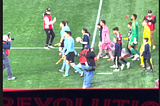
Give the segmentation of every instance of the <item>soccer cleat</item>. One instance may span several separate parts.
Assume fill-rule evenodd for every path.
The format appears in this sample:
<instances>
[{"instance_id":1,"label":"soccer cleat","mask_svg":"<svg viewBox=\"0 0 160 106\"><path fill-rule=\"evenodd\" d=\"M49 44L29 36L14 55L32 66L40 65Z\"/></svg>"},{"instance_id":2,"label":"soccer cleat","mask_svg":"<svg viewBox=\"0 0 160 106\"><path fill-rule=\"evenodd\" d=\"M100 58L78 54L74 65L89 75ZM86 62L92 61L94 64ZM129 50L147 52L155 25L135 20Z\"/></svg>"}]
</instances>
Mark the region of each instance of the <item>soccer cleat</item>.
<instances>
[{"instance_id":1,"label":"soccer cleat","mask_svg":"<svg viewBox=\"0 0 160 106\"><path fill-rule=\"evenodd\" d=\"M13 78L8 78L8 80L15 80L17 78L15 77L11 77Z\"/></svg>"},{"instance_id":2,"label":"soccer cleat","mask_svg":"<svg viewBox=\"0 0 160 106\"><path fill-rule=\"evenodd\" d=\"M139 67L143 67L145 66L140 64Z\"/></svg>"},{"instance_id":3,"label":"soccer cleat","mask_svg":"<svg viewBox=\"0 0 160 106\"><path fill-rule=\"evenodd\" d=\"M141 71L145 72L148 70L144 69Z\"/></svg>"},{"instance_id":4,"label":"soccer cleat","mask_svg":"<svg viewBox=\"0 0 160 106\"><path fill-rule=\"evenodd\" d=\"M109 58L109 56L107 55L102 58Z\"/></svg>"},{"instance_id":5,"label":"soccer cleat","mask_svg":"<svg viewBox=\"0 0 160 106\"><path fill-rule=\"evenodd\" d=\"M150 70L151 69L149 65L147 68L147 70ZM153 69L153 66L152 67Z\"/></svg>"},{"instance_id":6,"label":"soccer cleat","mask_svg":"<svg viewBox=\"0 0 160 106\"><path fill-rule=\"evenodd\" d=\"M74 73L77 73L79 71L75 70Z\"/></svg>"},{"instance_id":7,"label":"soccer cleat","mask_svg":"<svg viewBox=\"0 0 160 106\"><path fill-rule=\"evenodd\" d=\"M47 45L43 48L46 49L50 49Z\"/></svg>"},{"instance_id":8,"label":"soccer cleat","mask_svg":"<svg viewBox=\"0 0 160 106\"><path fill-rule=\"evenodd\" d=\"M100 57L104 57L105 55L102 54Z\"/></svg>"},{"instance_id":9,"label":"soccer cleat","mask_svg":"<svg viewBox=\"0 0 160 106\"><path fill-rule=\"evenodd\" d=\"M56 48L52 45L47 46L50 48Z\"/></svg>"},{"instance_id":10,"label":"soccer cleat","mask_svg":"<svg viewBox=\"0 0 160 106\"><path fill-rule=\"evenodd\" d=\"M126 65L128 70L130 67L130 62L126 62L128 63Z\"/></svg>"},{"instance_id":11,"label":"soccer cleat","mask_svg":"<svg viewBox=\"0 0 160 106\"><path fill-rule=\"evenodd\" d=\"M99 59L99 57L95 57L95 60L98 61Z\"/></svg>"},{"instance_id":12,"label":"soccer cleat","mask_svg":"<svg viewBox=\"0 0 160 106\"><path fill-rule=\"evenodd\" d=\"M111 68L116 68L116 65L112 65L112 66L109 67Z\"/></svg>"},{"instance_id":13,"label":"soccer cleat","mask_svg":"<svg viewBox=\"0 0 160 106\"><path fill-rule=\"evenodd\" d=\"M121 66L121 70L123 70L125 65L123 63Z\"/></svg>"},{"instance_id":14,"label":"soccer cleat","mask_svg":"<svg viewBox=\"0 0 160 106\"><path fill-rule=\"evenodd\" d=\"M64 70L60 69L59 70L60 72L64 72Z\"/></svg>"},{"instance_id":15,"label":"soccer cleat","mask_svg":"<svg viewBox=\"0 0 160 106\"><path fill-rule=\"evenodd\" d=\"M152 68L149 72L154 72Z\"/></svg>"},{"instance_id":16,"label":"soccer cleat","mask_svg":"<svg viewBox=\"0 0 160 106\"><path fill-rule=\"evenodd\" d=\"M139 60L139 55L137 53L132 60L135 61L135 60Z\"/></svg>"},{"instance_id":17,"label":"soccer cleat","mask_svg":"<svg viewBox=\"0 0 160 106\"><path fill-rule=\"evenodd\" d=\"M127 58L134 58L134 55L131 55Z\"/></svg>"},{"instance_id":18,"label":"soccer cleat","mask_svg":"<svg viewBox=\"0 0 160 106\"><path fill-rule=\"evenodd\" d=\"M80 75L80 77L83 77L83 73L84 75L83 71Z\"/></svg>"},{"instance_id":19,"label":"soccer cleat","mask_svg":"<svg viewBox=\"0 0 160 106\"><path fill-rule=\"evenodd\" d=\"M119 69L115 69L112 71L117 72L119 71Z\"/></svg>"},{"instance_id":20,"label":"soccer cleat","mask_svg":"<svg viewBox=\"0 0 160 106\"><path fill-rule=\"evenodd\" d=\"M153 49L156 49L156 47L157 46L153 45Z\"/></svg>"},{"instance_id":21,"label":"soccer cleat","mask_svg":"<svg viewBox=\"0 0 160 106\"><path fill-rule=\"evenodd\" d=\"M68 75L61 75L64 77L68 77Z\"/></svg>"},{"instance_id":22,"label":"soccer cleat","mask_svg":"<svg viewBox=\"0 0 160 106\"><path fill-rule=\"evenodd\" d=\"M110 58L106 60L110 61L113 61L115 59L113 58Z\"/></svg>"}]
</instances>

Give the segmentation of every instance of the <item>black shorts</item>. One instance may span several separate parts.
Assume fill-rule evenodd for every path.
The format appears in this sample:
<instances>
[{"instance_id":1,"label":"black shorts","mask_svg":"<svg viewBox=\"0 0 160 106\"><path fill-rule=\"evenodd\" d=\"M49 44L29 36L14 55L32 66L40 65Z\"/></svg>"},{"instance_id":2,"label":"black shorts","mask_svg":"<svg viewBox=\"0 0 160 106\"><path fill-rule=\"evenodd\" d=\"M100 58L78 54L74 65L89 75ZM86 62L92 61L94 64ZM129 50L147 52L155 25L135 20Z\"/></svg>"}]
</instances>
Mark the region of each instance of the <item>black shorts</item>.
<instances>
[{"instance_id":1,"label":"black shorts","mask_svg":"<svg viewBox=\"0 0 160 106\"><path fill-rule=\"evenodd\" d=\"M60 47L64 47L64 40L63 40Z\"/></svg>"},{"instance_id":2,"label":"black shorts","mask_svg":"<svg viewBox=\"0 0 160 106\"><path fill-rule=\"evenodd\" d=\"M74 61L75 53L73 52L69 52L66 57L66 58L70 63L74 63Z\"/></svg>"}]
</instances>

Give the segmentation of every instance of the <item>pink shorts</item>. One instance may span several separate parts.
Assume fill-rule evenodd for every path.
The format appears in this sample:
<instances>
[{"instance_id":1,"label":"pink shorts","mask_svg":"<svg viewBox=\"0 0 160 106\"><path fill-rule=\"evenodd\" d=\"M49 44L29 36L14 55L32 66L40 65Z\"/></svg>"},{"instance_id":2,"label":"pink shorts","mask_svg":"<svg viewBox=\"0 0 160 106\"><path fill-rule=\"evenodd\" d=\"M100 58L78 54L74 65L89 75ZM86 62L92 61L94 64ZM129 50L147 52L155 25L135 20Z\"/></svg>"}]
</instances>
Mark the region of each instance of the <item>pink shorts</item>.
<instances>
[{"instance_id":1,"label":"pink shorts","mask_svg":"<svg viewBox=\"0 0 160 106\"><path fill-rule=\"evenodd\" d=\"M115 49L115 45L111 40L110 44L102 43L99 44L99 48L102 49L111 49L113 52Z\"/></svg>"},{"instance_id":2,"label":"pink shorts","mask_svg":"<svg viewBox=\"0 0 160 106\"><path fill-rule=\"evenodd\" d=\"M109 44L103 43L99 45L99 48L102 49L108 49L109 48Z\"/></svg>"}]
</instances>

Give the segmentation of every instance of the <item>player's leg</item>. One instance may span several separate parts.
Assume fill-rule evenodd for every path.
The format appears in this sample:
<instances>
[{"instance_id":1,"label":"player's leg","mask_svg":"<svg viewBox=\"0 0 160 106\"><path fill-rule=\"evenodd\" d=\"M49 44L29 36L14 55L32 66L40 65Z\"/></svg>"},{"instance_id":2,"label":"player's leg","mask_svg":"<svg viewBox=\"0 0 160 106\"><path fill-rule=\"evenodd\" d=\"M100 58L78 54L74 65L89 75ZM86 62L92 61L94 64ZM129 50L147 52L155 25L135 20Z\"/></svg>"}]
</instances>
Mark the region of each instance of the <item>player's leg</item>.
<instances>
[{"instance_id":1,"label":"player's leg","mask_svg":"<svg viewBox=\"0 0 160 106\"><path fill-rule=\"evenodd\" d=\"M144 63L144 67L143 71L147 71L146 68L146 59L145 58L143 59Z\"/></svg>"},{"instance_id":2,"label":"player's leg","mask_svg":"<svg viewBox=\"0 0 160 106\"><path fill-rule=\"evenodd\" d=\"M54 48L52 45L52 43L55 37L55 33L54 33L53 29L50 29L51 38L49 46L50 48Z\"/></svg>"},{"instance_id":3,"label":"player's leg","mask_svg":"<svg viewBox=\"0 0 160 106\"><path fill-rule=\"evenodd\" d=\"M153 69L151 64L150 59L147 59L147 61L151 69L150 72L153 72Z\"/></svg>"},{"instance_id":4,"label":"player's leg","mask_svg":"<svg viewBox=\"0 0 160 106\"><path fill-rule=\"evenodd\" d=\"M130 56L131 57L132 57L132 53L128 47L129 41L127 44L127 47L126 47Z\"/></svg>"},{"instance_id":5,"label":"player's leg","mask_svg":"<svg viewBox=\"0 0 160 106\"><path fill-rule=\"evenodd\" d=\"M112 71L119 71L119 67L120 63L118 62L118 58L120 57L117 56L116 55L114 60L115 62L115 68L117 68Z\"/></svg>"},{"instance_id":6,"label":"player's leg","mask_svg":"<svg viewBox=\"0 0 160 106\"><path fill-rule=\"evenodd\" d=\"M143 58L144 60L143 56L141 56L144 50L143 51L144 44L144 42L141 46L140 51L140 58L141 60L140 67L144 67L144 63Z\"/></svg>"},{"instance_id":7,"label":"player's leg","mask_svg":"<svg viewBox=\"0 0 160 106\"><path fill-rule=\"evenodd\" d=\"M155 44L154 35L154 31L150 31L150 36L152 41L153 47L154 50L156 48Z\"/></svg>"},{"instance_id":8,"label":"player's leg","mask_svg":"<svg viewBox=\"0 0 160 106\"><path fill-rule=\"evenodd\" d=\"M139 54L138 45L134 45L135 50L137 54Z\"/></svg>"},{"instance_id":9,"label":"player's leg","mask_svg":"<svg viewBox=\"0 0 160 106\"><path fill-rule=\"evenodd\" d=\"M70 65L77 71L81 74L81 78L83 75L83 71L80 70L80 69L74 62L75 53L74 52L70 52Z\"/></svg>"},{"instance_id":10,"label":"player's leg","mask_svg":"<svg viewBox=\"0 0 160 106\"><path fill-rule=\"evenodd\" d=\"M46 34L47 36L46 40L46 44L44 48L47 49L49 49L48 46L49 41L50 37L50 30L49 29L45 29Z\"/></svg>"},{"instance_id":11,"label":"player's leg","mask_svg":"<svg viewBox=\"0 0 160 106\"><path fill-rule=\"evenodd\" d=\"M100 50L97 56L97 59L99 59L99 58L103 52L103 44L100 44L99 47Z\"/></svg>"},{"instance_id":12,"label":"player's leg","mask_svg":"<svg viewBox=\"0 0 160 106\"><path fill-rule=\"evenodd\" d=\"M63 62L61 69L59 69L60 72L64 72L64 69L66 65L66 57L65 59L64 57Z\"/></svg>"},{"instance_id":13,"label":"player's leg","mask_svg":"<svg viewBox=\"0 0 160 106\"><path fill-rule=\"evenodd\" d=\"M66 61L65 70L65 74L63 76L65 77L69 75L69 70L70 66L69 61L70 61L69 54L68 52L68 55L66 57Z\"/></svg>"}]
</instances>

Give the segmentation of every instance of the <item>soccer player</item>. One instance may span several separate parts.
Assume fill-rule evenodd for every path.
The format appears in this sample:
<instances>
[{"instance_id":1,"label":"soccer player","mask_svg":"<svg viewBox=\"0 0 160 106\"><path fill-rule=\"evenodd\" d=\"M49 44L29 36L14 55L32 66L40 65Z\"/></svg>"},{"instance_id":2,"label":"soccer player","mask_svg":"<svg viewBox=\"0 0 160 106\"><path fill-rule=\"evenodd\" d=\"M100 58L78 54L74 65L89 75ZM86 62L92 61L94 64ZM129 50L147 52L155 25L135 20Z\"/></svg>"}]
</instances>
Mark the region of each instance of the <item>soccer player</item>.
<instances>
[{"instance_id":1,"label":"soccer player","mask_svg":"<svg viewBox=\"0 0 160 106\"><path fill-rule=\"evenodd\" d=\"M120 45L120 51L122 51L122 36L120 32L119 33L119 29L120 28L116 27L114 28L113 29L113 33L116 34L117 39L118 37L118 42ZM120 54L119 59L126 64L127 68L128 70L130 66L130 65L129 61L128 63ZM125 65L123 63L121 66L121 70L123 70ZM110 67L113 68L115 67L115 63L113 66Z\"/></svg>"},{"instance_id":2,"label":"soccer player","mask_svg":"<svg viewBox=\"0 0 160 106\"><path fill-rule=\"evenodd\" d=\"M150 34L150 30L148 26L147 25L148 21L147 20L143 20L142 26L144 27L143 38L144 40L144 38L148 38L148 43L151 49L151 43ZM143 43L140 49L140 53L141 55L144 50L143 45L144 47L145 43ZM142 55L141 57L141 62L140 67L144 67L144 64L143 59L144 59ZM152 65L152 69L153 68L152 59L151 57L150 60L150 61ZM150 49L150 51L151 51L151 50ZM150 67L149 66L149 68L150 68Z\"/></svg>"},{"instance_id":3,"label":"soccer player","mask_svg":"<svg viewBox=\"0 0 160 106\"><path fill-rule=\"evenodd\" d=\"M66 45L67 43L66 50L65 54L64 51L61 52L64 53L64 54L62 57L63 58L67 59L66 60L66 65L65 74L62 76L67 77L68 76L70 65L76 70L79 72L81 77L83 76L83 71L80 70L77 66L76 64L75 66L74 59L75 53L74 44L74 40L71 36L71 32L69 31L65 31L65 33L64 34L67 39Z\"/></svg>"},{"instance_id":4,"label":"soccer player","mask_svg":"<svg viewBox=\"0 0 160 106\"><path fill-rule=\"evenodd\" d=\"M102 26L100 25L100 21L97 25L97 26L99 29L99 34L100 40L98 45L99 49L100 52L100 46L102 42ZM107 58L109 58L106 48L105 50L105 55L102 54L100 57Z\"/></svg>"},{"instance_id":5,"label":"soccer player","mask_svg":"<svg viewBox=\"0 0 160 106\"><path fill-rule=\"evenodd\" d=\"M64 34L65 31L70 31L70 28L66 26L66 22L65 21L61 21L60 26L62 28L60 32L61 37L59 45L60 47L59 51L61 52L64 46L65 37Z\"/></svg>"},{"instance_id":6,"label":"soccer player","mask_svg":"<svg viewBox=\"0 0 160 106\"><path fill-rule=\"evenodd\" d=\"M109 59L113 60L114 59L113 56L111 48L110 50L109 47L111 42L110 39L109 30L107 26L106 25L105 26L106 22L105 20L101 20L100 24L102 27L102 42L99 47L100 47L100 50L97 56L97 60L99 60L99 58L101 55L104 49L105 51L107 49L109 53L111 58Z\"/></svg>"},{"instance_id":7,"label":"soccer player","mask_svg":"<svg viewBox=\"0 0 160 106\"><path fill-rule=\"evenodd\" d=\"M43 15L43 28L45 31L47 36L46 43L45 47L43 48L47 49L54 48L52 45L53 39L54 41L55 34L53 30L53 25L56 21L56 18L54 18L53 22L50 13L51 15L51 11L50 8L47 8L45 13ZM49 46L48 45L50 38L50 34L52 36L51 39Z\"/></svg>"},{"instance_id":8,"label":"soccer player","mask_svg":"<svg viewBox=\"0 0 160 106\"><path fill-rule=\"evenodd\" d=\"M143 59L144 63L144 67L143 71L147 71L146 66L146 59L148 63L150 67L151 67L150 72L153 72L153 70L152 66L150 62L151 54L150 49L150 45L148 43L148 38L144 38L143 40L144 44L143 48L144 46L144 50L141 56L143 56L144 60Z\"/></svg>"},{"instance_id":9,"label":"soccer player","mask_svg":"<svg viewBox=\"0 0 160 106\"><path fill-rule=\"evenodd\" d=\"M82 43L82 50L84 50L85 45L89 45L90 47L90 42L89 38L91 35L86 28L83 28L81 32L82 32L83 36L82 34L82 40L79 42Z\"/></svg>"},{"instance_id":10,"label":"soccer player","mask_svg":"<svg viewBox=\"0 0 160 106\"><path fill-rule=\"evenodd\" d=\"M134 57L134 55L130 50L128 47L132 34L132 22L128 22L127 26L129 29L128 38L127 49L129 53L131 59L132 58ZM132 46L133 48L135 47L133 46Z\"/></svg>"},{"instance_id":11,"label":"soccer player","mask_svg":"<svg viewBox=\"0 0 160 106\"><path fill-rule=\"evenodd\" d=\"M148 10L148 16L147 14L144 18L144 20L148 20L148 24L147 24L150 29L150 35L153 45L153 49L154 49L157 47L155 46L154 33L156 20L156 16L154 15L153 14L151 10Z\"/></svg>"},{"instance_id":12,"label":"soccer player","mask_svg":"<svg viewBox=\"0 0 160 106\"><path fill-rule=\"evenodd\" d=\"M68 31L70 31L70 27L68 25L68 21L65 21L66 25L65 26Z\"/></svg>"},{"instance_id":13,"label":"soccer player","mask_svg":"<svg viewBox=\"0 0 160 106\"><path fill-rule=\"evenodd\" d=\"M138 45L139 34L138 30L139 32L138 26L138 22L136 21L137 17L136 13L135 15L134 13L131 17L132 23L132 34L128 47L134 55L134 58L132 59L133 61L138 60L139 60L139 56ZM133 45L134 47L135 48L132 47Z\"/></svg>"}]
</instances>

